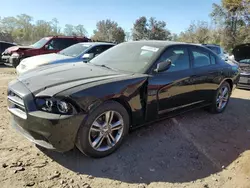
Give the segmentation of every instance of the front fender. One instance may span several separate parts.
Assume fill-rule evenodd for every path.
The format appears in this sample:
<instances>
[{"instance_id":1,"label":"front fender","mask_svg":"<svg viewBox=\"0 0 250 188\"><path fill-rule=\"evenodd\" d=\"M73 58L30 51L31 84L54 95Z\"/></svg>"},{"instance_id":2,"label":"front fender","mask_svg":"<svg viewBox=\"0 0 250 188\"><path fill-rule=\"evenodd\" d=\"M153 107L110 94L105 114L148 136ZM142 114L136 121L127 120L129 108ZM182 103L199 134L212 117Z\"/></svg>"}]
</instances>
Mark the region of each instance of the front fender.
<instances>
[{"instance_id":1,"label":"front fender","mask_svg":"<svg viewBox=\"0 0 250 188\"><path fill-rule=\"evenodd\" d=\"M80 86L76 88L70 89L59 94L56 96L68 96L78 104L82 110L86 113L90 113L96 108L104 102L108 100L115 100L124 104L128 104L129 111L130 111L132 116L131 119L133 124L137 124L141 123L144 119L144 114L145 108L142 101L147 99L140 97L143 96L141 92L145 92L144 87L147 82L147 78L148 77L144 76L140 77L123 80L118 80L106 83L95 85L91 87L86 88L86 86L81 86L85 88L84 90ZM126 108L128 106L123 106Z\"/></svg>"}]
</instances>

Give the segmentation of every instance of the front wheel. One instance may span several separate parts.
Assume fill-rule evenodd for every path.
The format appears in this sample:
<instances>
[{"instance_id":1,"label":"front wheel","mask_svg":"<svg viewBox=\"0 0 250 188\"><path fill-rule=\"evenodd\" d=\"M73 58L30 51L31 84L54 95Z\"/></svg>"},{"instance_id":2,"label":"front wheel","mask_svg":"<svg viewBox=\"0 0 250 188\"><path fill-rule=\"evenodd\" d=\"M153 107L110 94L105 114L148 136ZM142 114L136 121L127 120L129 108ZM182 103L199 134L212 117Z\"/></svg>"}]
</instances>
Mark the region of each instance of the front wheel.
<instances>
[{"instance_id":1,"label":"front wheel","mask_svg":"<svg viewBox=\"0 0 250 188\"><path fill-rule=\"evenodd\" d=\"M220 113L224 111L229 101L229 100L231 93L231 88L228 82L224 82L224 84L223 82L217 91L215 97L214 97L212 105L210 107L210 112L215 113Z\"/></svg>"},{"instance_id":2,"label":"front wheel","mask_svg":"<svg viewBox=\"0 0 250 188\"><path fill-rule=\"evenodd\" d=\"M122 105L117 102L113 101L108 101L101 105L91 113L89 114L87 119L85 123L79 128L78 135L76 145L78 149L88 156L97 158L104 157L114 152L121 144L125 136L127 135L129 127L129 116L127 111Z\"/></svg>"}]
</instances>

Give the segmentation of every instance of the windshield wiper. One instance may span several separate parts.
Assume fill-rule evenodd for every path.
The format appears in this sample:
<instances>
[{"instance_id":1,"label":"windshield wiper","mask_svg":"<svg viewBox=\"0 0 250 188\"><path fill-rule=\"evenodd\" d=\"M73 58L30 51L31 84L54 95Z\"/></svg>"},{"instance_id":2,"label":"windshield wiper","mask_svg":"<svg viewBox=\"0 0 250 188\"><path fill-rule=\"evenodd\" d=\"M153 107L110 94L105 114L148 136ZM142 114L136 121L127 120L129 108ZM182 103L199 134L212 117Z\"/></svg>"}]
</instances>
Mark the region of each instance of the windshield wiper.
<instances>
[{"instance_id":1,"label":"windshield wiper","mask_svg":"<svg viewBox=\"0 0 250 188\"><path fill-rule=\"evenodd\" d=\"M107 66L104 64L100 65L96 64L91 64L93 65L102 67L113 70L118 70L116 69L115 69L111 67Z\"/></svg>"}]
</instances>

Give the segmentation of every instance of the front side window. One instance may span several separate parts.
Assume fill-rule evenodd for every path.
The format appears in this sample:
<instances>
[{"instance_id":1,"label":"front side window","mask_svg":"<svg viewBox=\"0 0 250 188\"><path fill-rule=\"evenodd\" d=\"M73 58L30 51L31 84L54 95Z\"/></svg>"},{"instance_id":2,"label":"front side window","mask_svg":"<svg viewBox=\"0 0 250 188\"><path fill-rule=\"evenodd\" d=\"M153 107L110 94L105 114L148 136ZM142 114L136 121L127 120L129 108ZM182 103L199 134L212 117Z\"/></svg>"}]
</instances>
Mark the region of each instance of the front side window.
<instances>
[{"instance_id":1,"label":"front side window","mask_svg":"<svg viewBox=\"0 0 250 188\"><path fill-rule=\"evenodd\" d=\"M208 52L201 49L195 48L193 48L192 51L192 53L194 61L194 67L201 67L210 65L210 59L209 54Z\"/></svg>"},{"instance_id":2,"label":"front side window","mask_svg":"<svg viewBox=\"0 0 250 188\"><path fill-rule=\"evenodd\" d=\"M51 50L62 50L76 43L77 43L77 41L73 39L67 39L59 38L55 38L51 40L48 44L48 49Z\"/></svg>"},{"instance_id":3,"label":"front side window","mask_svg":"<svg viewBox=\"0 0 250 188\"><path fill-rule=\"evenodd\" d=\"M177 71L186 70L190 68L190 64L188 51L186 47L174 47L169 49L168 49L163 53L158 62L161 62L169 60L167 59L171 60L171 67L165 72L173 72Z\"/></svg>"}]
</instances>

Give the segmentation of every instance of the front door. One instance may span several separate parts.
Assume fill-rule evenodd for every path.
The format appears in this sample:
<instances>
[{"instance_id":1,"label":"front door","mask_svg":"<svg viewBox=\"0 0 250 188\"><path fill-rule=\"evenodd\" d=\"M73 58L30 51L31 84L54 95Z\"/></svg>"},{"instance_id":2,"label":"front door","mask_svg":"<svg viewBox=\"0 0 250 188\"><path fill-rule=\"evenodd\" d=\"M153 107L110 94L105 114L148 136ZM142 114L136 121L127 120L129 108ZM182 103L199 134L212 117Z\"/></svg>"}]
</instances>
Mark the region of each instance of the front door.
<instances>
[{"instance_id":1,"label":"front door","mask_svg":"<svg viewBox=\"0 0 250 188\"><path fill-rule=\"evenodd\" d=\"M196 92L195 87L193 83L192 77L194 73L191 67L190 57L189 54L188 47L184 45L179 45L172 47L166 49L166 50L159 59L156 64L163 61L170 59L172 63L170 68L166 72L155 73L149 78L148 89L148 102L147 121L153 120L155 118L160 118L164 116L169 115L185 108L190 107L194 105L199 102L196 97Z\"/></svg>"}]
</instances>

